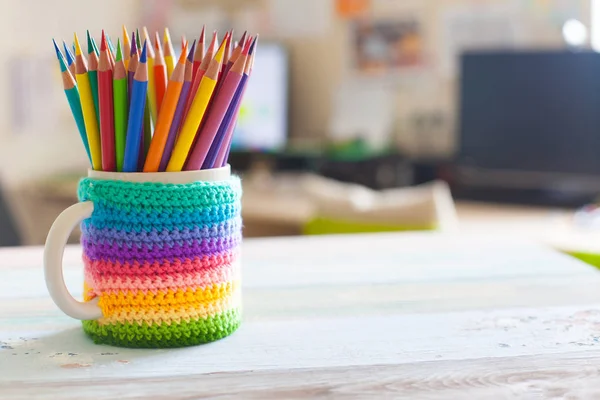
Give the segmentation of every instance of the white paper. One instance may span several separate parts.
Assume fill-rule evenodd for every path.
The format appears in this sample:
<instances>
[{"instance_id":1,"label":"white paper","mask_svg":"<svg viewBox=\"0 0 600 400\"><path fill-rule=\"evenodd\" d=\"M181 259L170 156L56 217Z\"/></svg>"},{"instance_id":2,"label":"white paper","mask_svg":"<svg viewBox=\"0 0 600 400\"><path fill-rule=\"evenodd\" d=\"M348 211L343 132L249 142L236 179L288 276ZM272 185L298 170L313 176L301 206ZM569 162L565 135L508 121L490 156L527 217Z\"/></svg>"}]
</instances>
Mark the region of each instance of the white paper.
<instances>
[{"instance_id":1,"label":"white paper","mask_svg":"<svg viewBox=\"0 0 600 400\"><path fill-rule=\"evenodd\" d=\"M347 81L339 86L334 92L332 112L332 118L330 122L330 138L334 141L338 141L361 138L373 149L381 149L387 144L394 124L394 98L393 87L357 81Z\"/></svg>"},{"instance_id":2,"label":"white paper","mask_svg":"<svg viewBox=\"0 0 600 400\"><path fill-rule=\"evenodd\" d=\"M439 49L441 55L440 66L444 75L451 77L456 75L460 54L465 50L503 48L509 48L517 46L523 39L518 9L513 2L507 2L490 5L478 4L448 8L442 15Z\"/></svg>"},{"instance_id":3,"label":"white paper","mask_svg":"<svg viewBox=\"0 0 600 400\"><path fill-rule=\"evenodd\" d=\"M326 34L330 27L333 19L333 1L325 0L269 0L268 4L270 15L270 23L274 34L280 37L301 37L320 36Z\"/></svg>"}]
</instances>

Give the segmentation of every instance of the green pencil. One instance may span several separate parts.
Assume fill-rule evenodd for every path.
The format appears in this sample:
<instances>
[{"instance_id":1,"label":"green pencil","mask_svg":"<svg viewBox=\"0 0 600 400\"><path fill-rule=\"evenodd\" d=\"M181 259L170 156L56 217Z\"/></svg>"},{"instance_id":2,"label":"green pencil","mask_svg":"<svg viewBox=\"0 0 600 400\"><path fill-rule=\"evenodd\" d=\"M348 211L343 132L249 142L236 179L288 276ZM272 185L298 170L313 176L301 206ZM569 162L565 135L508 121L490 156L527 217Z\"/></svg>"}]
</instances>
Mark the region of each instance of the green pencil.
<instances>
[{"instance_id":1,"label":"green pencil","mask_svg":"<svg viewBox=\"0 0 600 400\"><path fill-rule=\"evenodd\" d=\"M113 75L113 91L114 109L115 131L115 147L117 171L122 173L126 141L128 114L128 97L127 93L128 87L128 83L127 74L122 57L121 43L119 38L117 45L115 65Z\"/></svg>"},{"instance_id":2,"label":"green pencil","mask_svg":"<svg viewBox=\"0 0 600 400\"><path fill-rule=\"evenodd\" d=\"M60 66L60 67L64 90L68 100L70 108L76 123L80 136L91 164L91 155L88 142L81 105L80 98L75 79L68 69L67 64L55 41L53 40Z\"/></svg>"},{"instance_id":3,"label":"green pencil","mask_svg":"<svg viewBox=\"0 0 600 400\"><path fill-rule=\"evenodd\" d=\"M96 46L94 39L90 36L89 31L87 31L88 53L88 73L96 115L100 115L99 110L98 84L97 73L99 59L98 55L99 53Z\"/></svg>"}]
</instances>

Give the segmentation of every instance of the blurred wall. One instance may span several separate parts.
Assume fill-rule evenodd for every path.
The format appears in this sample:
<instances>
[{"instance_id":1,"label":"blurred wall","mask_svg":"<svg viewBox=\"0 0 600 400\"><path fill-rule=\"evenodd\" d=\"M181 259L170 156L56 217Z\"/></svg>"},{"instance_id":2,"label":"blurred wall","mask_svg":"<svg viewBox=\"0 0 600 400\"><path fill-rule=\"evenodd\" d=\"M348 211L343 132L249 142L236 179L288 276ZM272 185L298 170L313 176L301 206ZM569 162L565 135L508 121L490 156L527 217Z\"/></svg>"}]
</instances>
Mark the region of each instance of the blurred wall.
<instances>
[{"instance_id":1,"label":"blurred wall","mask_svg":"<svg viewBox=\"0 0 600 400\"><path fill-rule=\"evenodd\" d=\"M34 103L30 107L62 113L58 121L51 118L37 117L43 121L19 132L14 129L14 102L13 76L15 59L47 59L47 69L56 67L51 41L52 37L65 39L69 44L75 29L83 40L87 28L98 34L103 27L113 35L119 34L122 22L132 28L142 21L152 29L153 24L175 24L168 6L182 3L198 9L198 32L186 32L190 37L197 35L203 22L211 29L210 22L202 20L202 16L221 12L233 16L243 8L266 10L275 0L106 0L100 3L71 0L55 0L51 2L31 0L5 2L0 16L1 50L0 76L5 80L2 86L8 89L0 92L0 177L5 183L12 184L69 167L85 168L87 162L74 124L70 118L67 103L58 80L51 85L45 104ZM341 81L356 79L348 65L349 47L348 22L333 13L326 30L316 36L281 37L277 32L260 31L260 26L247 28L258 30L263 38L281 40L288 44L291 52L291 134L293 143L317 143L326 135L332 110L332 97ZM441 22L442 12L452 5L476 7L487 4L505 3L499 0L378 0L369 17L401 17L403 13L417 14L422 22L427 60L431 69L418 76L411 75L390 84L396 92L396 106L398 118L417 107L440 106L452 116L455 106L457 77L437 73L437 65L440 61L442 42ZM533 9L525 5L536 0L513 0L524 11L518 15L529 32L524 45L531 47L563 47L560 27L542 22ZM453 128L437 138L440 151L445 154L451 151L453 143ZM582 22L589 24L589 0L571 0L580 5ZM411 137L400 135L400 144L410 151L412 145ZM148 16L150 8L158 8L160 18ZM334 0L321 0L333 4Z\"/></svg>"},{"instance_id":2,"label":"blurred wall","mask_svg":"<svg viewBox=\"0 0 600 400\"><path fill-rule=\"evenodd\" d=\"M86 28L99 35L102 28L115 35L120 33L122 23L133 26L139 13L138 1L105 0L100 2L69 0L40 1L36 0L3 1L0 17L0 55L0 75L4 81L0 86L5 89L0 91L0 180L6 185L16 184L41 175L73 166L86 167L87 161L61 85L58 79L44 87L43 98L47 100L45 105L27 101L31 96L26 97L24 102L27 107L44 108L60 114L60 118L47 118L48 122L40 121L20 129L15 129L15 98L22 95L14 92L35 90L27 87L27 81L16 82L14 75L19 63L36 63L35 67L22 65L24 70L37 74L54 73L56 79L58 67L51 40L54 36L59 42L63 39L70 45L73 40L73 32L77 31L85 51L87 47L85 40ZM34 115L45 115L41 112Z\"/></svg>"}]
</instances>

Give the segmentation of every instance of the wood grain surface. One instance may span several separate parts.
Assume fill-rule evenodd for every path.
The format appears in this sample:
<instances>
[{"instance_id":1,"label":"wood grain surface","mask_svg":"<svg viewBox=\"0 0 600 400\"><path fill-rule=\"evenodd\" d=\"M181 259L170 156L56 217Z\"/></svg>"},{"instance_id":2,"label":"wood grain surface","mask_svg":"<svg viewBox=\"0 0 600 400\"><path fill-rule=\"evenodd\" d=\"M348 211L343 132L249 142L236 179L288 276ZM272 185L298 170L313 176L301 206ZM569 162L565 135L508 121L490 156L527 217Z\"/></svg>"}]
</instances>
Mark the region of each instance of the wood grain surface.
<instances>
[{"instance_id":1,"label":"wood grain surface","mask_svg":"<svg viewBox=\"0 0 600 400\"><path fill-rule=\"evenodd\" d=\"M80 323L63 315L49 299L43 281L42 248L0 249L0 399L203 398L257 398L266 399L311 398L480 399L600 399L600 276L596 270L574 259L538 245L506 236L417 233L246 240L243 251L244 299L244 324L232 337L207 345L175 350L136 350L94 345L81 331ZM80 247L72 246L65 251L65 281L74 294L81 294Z\"/></svg>"}]
</instances>

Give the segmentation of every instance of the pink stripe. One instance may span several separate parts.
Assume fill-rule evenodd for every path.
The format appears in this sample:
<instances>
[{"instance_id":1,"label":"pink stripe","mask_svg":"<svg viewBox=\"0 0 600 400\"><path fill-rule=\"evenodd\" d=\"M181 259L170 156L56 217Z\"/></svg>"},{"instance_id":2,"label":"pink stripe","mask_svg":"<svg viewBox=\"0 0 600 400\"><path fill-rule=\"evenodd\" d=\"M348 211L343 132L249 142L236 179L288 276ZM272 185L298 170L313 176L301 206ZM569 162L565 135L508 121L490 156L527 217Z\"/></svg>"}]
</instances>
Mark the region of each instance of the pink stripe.
<instances>
[{"instance_id":1,"label":"pink stripe","mask_svg":"<svg viewBox=\"0 0 600 400\"><path fill-rule=\"evenodd\" d=\"M86 271L89 270L98 275L103 276L143 276L182 273L202 272L208 269L218 268L225 265L234 263L238 256L238 252L228 252L211 256L206 256L201 258L195 257L192 259L183 259L165 260L161 263L157 261L151 262L120 262L118 261L110 262L102 260L92 260L84 255L83 259Z\"/></svg>"},{"instance_id":2,"label":"pink stripe","mask_svg":"<svg viewBox=\"0 0 600 400\"><path fill-rule=\"evenodd\" d=\"M230 103L237 88L242 78L241 74L230 71L226 77L223 85L218 92L207 118L206 122L203 126L198 136L198 140L185 166L184 170L196 170L201 169L208 152Z\"/></svg>"},{"instance_id":3,"label":"pink stripe","mask_svg":"<svg viewBox=\"0 0 600 400\"><path fill-rule=\"evenodd\" d=\"M180 273L143 276L113 276L101 275L91 269L85 269L85 279L89 286L93 287L95 293L112 293L130 291L145 291L164 290L171 289L175 290L179 288L184 289L191 288L206 287L211 285L224 283L234 280L235 274L236 264L227 264L219 267L206 269L201 272L184 272Z\"/></svg>"}]
</instances>

